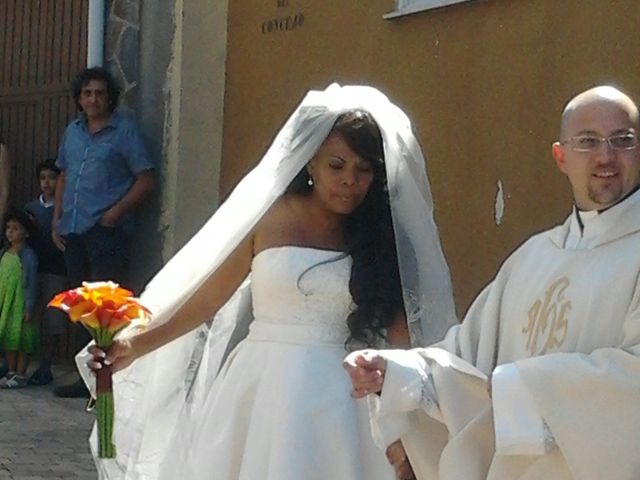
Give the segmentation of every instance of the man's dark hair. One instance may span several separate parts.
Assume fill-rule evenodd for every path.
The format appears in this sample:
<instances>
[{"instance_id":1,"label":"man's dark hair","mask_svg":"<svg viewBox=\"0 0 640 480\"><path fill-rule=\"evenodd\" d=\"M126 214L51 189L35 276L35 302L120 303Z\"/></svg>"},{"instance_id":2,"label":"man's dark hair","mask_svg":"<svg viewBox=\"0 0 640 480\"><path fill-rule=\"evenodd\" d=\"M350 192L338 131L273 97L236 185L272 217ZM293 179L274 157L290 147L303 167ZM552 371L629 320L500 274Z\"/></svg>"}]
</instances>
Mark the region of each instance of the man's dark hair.
<instances>
[{"instance_id":1,"label":"man's dark hair","mask_svg":"<svg viewBox=\"0 0 640 480\"><path fill-rule=\"evenodd\" d=\"M56 166L56 158L48 158L38 163L36 167L36 177L39 178L42 171L45 170L49 170L53 172L57 175L61 174L60 173L60 169Z\"/></svg>"},{"instance_id":2,"label":"man's dark hair","mask_svg":"<svg viewBox=\"0 0 640 480\"><path fill-rule=\"evenodd\" d=\"M104 81L107 87L107 93L109 100L110 111L113 111L116 107L118 103L120 92L120 87L109 71L102 67L94 67L85 69L78 73L72 82L72 89L73 97L79 110L82 111L79 101L82 88L86 86L92 80Z\"/></svg>"}]
</instances>

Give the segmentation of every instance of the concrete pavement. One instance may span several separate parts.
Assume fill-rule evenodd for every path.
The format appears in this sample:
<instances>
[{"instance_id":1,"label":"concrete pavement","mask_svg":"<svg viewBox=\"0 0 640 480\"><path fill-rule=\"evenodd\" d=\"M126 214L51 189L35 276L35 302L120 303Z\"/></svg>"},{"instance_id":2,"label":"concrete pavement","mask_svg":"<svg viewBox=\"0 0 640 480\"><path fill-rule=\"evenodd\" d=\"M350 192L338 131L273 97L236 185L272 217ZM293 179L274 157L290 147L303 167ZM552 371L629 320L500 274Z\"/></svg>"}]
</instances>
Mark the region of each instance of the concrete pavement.
<instances>
[{"instance_id":1,"label":"concrete pavement","mask_svg":"<svg viewBox=\"0 0 640 480\"><path fill-rule=\"evenodd\" d=\"M89 450L87 439L95 416L84 411L86 399L61 399L53 395L53 385L44 387L30 387L13 390L0 390L0 480L37 480L48 479L95 480L97 475ZM55 384L67 384L75 378L71 366L54 367Z\"/></svg>"}]
</instances>

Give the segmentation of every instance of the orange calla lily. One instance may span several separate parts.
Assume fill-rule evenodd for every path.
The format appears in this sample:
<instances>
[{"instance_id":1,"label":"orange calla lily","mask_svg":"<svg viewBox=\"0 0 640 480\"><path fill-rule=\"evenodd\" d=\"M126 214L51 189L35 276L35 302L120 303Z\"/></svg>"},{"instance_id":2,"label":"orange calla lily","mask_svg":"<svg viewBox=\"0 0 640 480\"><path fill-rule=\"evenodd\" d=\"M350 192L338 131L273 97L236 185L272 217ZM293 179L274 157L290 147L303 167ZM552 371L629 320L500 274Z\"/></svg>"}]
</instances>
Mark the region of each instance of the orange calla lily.
<instances>
[{"instance_id":1,"label":"orange calla lily","mask_svg":"<svg viewBox=\"0 0 640 480\"><path fill-rule=\"evenodd\" d=\"M118 313L116 313L112 318L109 326L109 330L114 333L118 332L120 330L126 326L131 322L130 318L125 315Z\"/></svg>"},{"instance_id":2,"label":"orange calla lily","mask_svg":"<svg viewBox=\"0 0 640 480\"><path fill-rule=\"evenodd\" d=\"M98 315L100 326L103 328L108 328L114 314L116 310L111 308L107 308L103 307L99 309L99 313Z\"/></svg>"},{"instance_id":3,"label":"orange calla lily","mask_svg":"<svg viewBox=\"0 0 640 480\"><path fill-rule=\"evenodd\" d=\"M81 302L85 300L84 296L75 290L68 290L58 294L48 303L48 306L62 309L66 309Z\"/></svg>"}]
</instances>

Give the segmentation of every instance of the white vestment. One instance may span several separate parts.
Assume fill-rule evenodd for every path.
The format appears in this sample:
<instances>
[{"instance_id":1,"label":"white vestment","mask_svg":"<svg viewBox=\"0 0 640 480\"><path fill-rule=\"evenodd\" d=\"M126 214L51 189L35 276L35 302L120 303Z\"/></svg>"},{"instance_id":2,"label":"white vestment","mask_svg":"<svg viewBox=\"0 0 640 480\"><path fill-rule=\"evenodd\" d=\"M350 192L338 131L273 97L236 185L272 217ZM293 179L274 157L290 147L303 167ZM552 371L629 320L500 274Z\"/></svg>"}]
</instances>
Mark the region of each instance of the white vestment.
<instances>
[{"instance_id":1,"label":"white vestment","mask_svg":"<svg viewBox=\"0 0 640 480\"><path fill-rule=\"evenodd\" d=\"M640 191L603 213L573 213L562 225L530 238L506 260L493 282L487 286L472 305L462 325L452 327L443 341L430 348L387 352L388 365L381 397L370 396L374 435L381 446L401 437L419 479L547 480L564 479L595 480L636 480L640 478L640 297L637 284L640 271ZM492 397L487 392L487 375L492 374Z\"/></svg>"}]
</instances>

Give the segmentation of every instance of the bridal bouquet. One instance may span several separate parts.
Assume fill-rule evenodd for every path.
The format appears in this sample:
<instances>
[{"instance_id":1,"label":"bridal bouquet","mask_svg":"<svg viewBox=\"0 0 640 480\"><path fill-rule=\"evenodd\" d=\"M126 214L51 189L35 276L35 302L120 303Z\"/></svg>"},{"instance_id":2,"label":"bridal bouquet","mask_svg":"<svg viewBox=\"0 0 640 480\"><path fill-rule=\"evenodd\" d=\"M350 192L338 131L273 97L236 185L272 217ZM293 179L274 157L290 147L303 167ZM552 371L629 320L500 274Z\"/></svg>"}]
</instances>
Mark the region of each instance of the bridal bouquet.
<instances>
[{"instance_id":1,"label":"bridal bouquet","mask_svg":"<svg viewBox=\"0 0 640 480\"><path fill-rule=\"evenodd\" d=\"M69 317L72 322L79 322L88 329L95 341L96 345L106 352L117 334L131 323L132 319L139 319L146 322L150 315L148 310L140 304L131 291L121 288L118 284L111 282L83 282L81 287L65 291L57 295L49 302L48 306L63 310ZM96 374L96 389L97 397L96 402L98 441L98 454L100 458L114 458L116 453L112 439L114 418L114 410L112 376L111 366L103 363L102 367Z\"/></svg>"}]
</instances>

